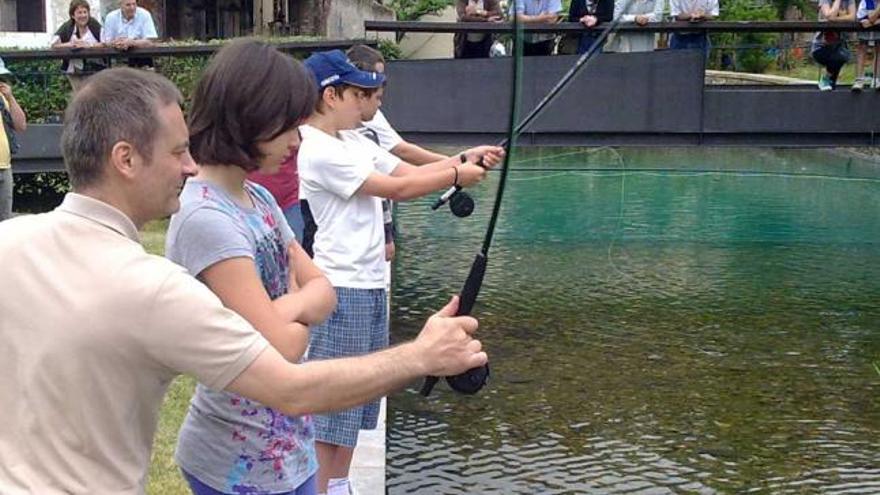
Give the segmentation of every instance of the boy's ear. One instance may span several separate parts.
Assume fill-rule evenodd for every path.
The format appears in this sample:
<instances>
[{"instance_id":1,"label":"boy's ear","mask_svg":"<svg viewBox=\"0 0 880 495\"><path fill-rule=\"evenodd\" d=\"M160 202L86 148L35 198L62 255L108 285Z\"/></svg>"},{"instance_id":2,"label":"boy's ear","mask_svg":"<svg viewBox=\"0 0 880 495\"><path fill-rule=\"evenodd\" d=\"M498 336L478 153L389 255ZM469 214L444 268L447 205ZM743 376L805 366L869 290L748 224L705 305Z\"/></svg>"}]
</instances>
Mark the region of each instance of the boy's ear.
<instances>
[{"instance_id":1,"label":"boy's ear","mask_svg":"<svg viewBox=\"0 0 880 495\"><path fill-rule=\"evenodd\" d=\"M333 102L338 98L335 88L332 86L327 86L322 90L321 95L322 101L326 104Z\"/></svg>"}]
</instances>

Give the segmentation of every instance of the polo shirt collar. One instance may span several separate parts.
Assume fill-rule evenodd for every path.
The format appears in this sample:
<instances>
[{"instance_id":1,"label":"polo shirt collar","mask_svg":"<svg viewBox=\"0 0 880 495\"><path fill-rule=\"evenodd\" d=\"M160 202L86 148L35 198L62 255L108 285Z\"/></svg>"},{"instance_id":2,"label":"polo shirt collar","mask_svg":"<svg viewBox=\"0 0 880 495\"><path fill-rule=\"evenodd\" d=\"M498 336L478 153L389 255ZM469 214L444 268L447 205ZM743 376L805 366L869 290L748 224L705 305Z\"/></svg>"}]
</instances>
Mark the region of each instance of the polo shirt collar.
<instances>
[{"instance_id":1,"label":"polo shirt collar","mask_svg":"<svg viewBox=\"0 0 880 495\"><path fill-rule=\"evenodd\" d=\"M99 200L80 194L69 192L57 210L75 215L93 221L113 230L136 242L140 242L138 231L131 219L119 210L108 204Z\"/></svg>"}]
</instances>

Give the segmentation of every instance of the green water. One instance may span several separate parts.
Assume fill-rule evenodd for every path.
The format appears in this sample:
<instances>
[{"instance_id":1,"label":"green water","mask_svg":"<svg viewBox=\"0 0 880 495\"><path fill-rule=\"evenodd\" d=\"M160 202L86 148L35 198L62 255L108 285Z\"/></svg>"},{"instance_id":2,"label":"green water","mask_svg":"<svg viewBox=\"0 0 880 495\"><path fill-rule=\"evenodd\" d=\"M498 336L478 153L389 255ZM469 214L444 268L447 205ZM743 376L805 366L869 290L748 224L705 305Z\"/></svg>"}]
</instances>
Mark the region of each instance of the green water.
<instances>
[{"instance_id":1,"label":"green water","mask_svg":"<svg viewBox=\"0 0 880 495\"><path fill-rule=\"evenodd\" d=\"M442 383L428 400L409 390L390 398L388 422L388 492L394 493L880 493L880 378L872 365L880 355L880 165L848 155L818 151L678 150L575 150L558 148L520 151L511 176L481 296L474 312L481 320L480 337L490 353L493 375L490 385L474 398L455 395ZM497 179L497 174L475 190L478 211L468 219L456 219L446 210L431 213L428 200L399 205L396 215L401 228L392 305L392 334L397 339L413 336L427 315L460 287L483 236Z\"/></svg>"}]
</instances>

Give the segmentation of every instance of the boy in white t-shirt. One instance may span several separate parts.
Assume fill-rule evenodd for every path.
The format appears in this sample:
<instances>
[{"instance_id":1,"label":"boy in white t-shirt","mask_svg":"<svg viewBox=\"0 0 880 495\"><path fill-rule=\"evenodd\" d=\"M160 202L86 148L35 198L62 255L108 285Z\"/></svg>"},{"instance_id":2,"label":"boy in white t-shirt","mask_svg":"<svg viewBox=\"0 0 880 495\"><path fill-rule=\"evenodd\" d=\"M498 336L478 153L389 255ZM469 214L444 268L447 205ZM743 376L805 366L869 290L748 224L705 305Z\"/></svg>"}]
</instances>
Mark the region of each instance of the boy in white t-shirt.
<instances>
[{"instance_id":1,"label":"boy in white t-shirt","mask_svg":"<svg viewBox=\"0 0 880 495\"><path fill-rule=\"evenodd\" d=\"M314 74L320 92L315 112L300 129L302 140L298 156L301 198L307 201L310 214L317 228L312 246L315 264L325 273L338 295L338 307L326 322L312 329L309 360L358 355L386 347L388 342L382 197L399 201L415 198L456 185L469 186L485 178L486 169L474 164L482 160L487 167L495 166L503 158L503 148L484 146L468 150L455 157L418 167L402 162L354 129L361 125L364 108L384 83L384 75L357 69L340 50L312 54L304 63ZM316 446L319 462L318 493L349 493L348 472L359 429L375 429L378 415L379 400L364 406L332 414L315 416Z\"/></svg>"}]
</instances>

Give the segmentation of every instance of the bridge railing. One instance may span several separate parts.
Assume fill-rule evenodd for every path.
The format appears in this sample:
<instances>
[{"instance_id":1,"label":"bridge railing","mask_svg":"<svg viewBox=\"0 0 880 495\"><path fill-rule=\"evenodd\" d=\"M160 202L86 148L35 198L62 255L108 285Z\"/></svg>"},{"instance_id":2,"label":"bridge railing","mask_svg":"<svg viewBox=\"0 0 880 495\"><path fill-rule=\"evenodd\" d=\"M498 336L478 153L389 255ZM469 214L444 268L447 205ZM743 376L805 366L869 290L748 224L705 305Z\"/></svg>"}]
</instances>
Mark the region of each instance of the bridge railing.
<instances>
[{"instance_id":1,"label":"bridge railing","mask_svg":"<svg viewBox=\"0 0 880 495\"><path fill-rule=\"evenodd\" d=\"M650 23L643 26L632 23L621 23L616 30L620 32L649 32L672 33L676 32L735 33L797 33L823 31L848 32L880 30L880 25L867 29L857 22L821 21L707 21L703 22L673 21L662 22ZM503 34L512 32L514 24L507 22L500 23L484 22L433 22L411 21L368 21L364 23L366 32L429 33L484 33ZM524 32L539 33L575 34L589 31L581 23L561 22L554 24L545 24L541 25L531 24L523 26ZM590 29L594 31L602 29L604 25L601 23Z\"/></svg>"}]
</instances>

